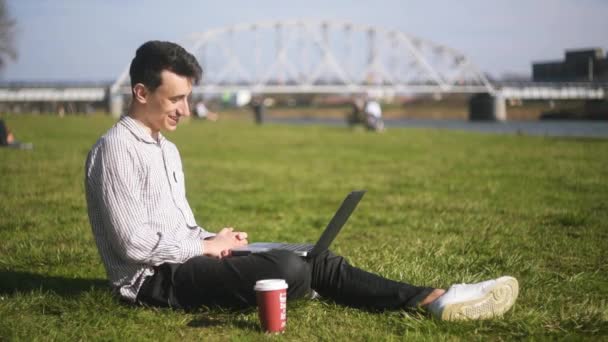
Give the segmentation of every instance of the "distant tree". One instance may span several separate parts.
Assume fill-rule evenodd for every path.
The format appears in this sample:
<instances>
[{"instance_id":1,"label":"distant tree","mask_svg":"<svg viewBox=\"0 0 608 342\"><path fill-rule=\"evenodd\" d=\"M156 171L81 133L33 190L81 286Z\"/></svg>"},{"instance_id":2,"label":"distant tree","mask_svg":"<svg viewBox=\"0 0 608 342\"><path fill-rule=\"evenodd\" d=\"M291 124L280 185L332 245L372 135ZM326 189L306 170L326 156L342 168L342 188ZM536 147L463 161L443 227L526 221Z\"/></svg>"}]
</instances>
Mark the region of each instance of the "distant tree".
<instances>
[{"instance_id":1,"label":"distant tree","mask_svg":"<svg viewBox=\"0 0 608 342\"><path fill-rule=\"evenodd\" d=\"M16 21L11 17L5 0L0 0L0 69L4 67L7 63L7 59L16 60L17 54L14 44L15 32Z\"/></svg>"}]
</instances>

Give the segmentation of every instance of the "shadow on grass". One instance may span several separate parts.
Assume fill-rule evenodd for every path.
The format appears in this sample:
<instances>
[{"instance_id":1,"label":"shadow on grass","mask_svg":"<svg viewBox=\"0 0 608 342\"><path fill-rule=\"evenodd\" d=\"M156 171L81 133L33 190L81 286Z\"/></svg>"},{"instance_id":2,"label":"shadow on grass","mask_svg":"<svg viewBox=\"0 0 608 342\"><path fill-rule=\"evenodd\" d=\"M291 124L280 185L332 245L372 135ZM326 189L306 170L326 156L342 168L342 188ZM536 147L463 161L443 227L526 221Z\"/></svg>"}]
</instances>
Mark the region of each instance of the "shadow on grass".
<instances>
[{"instance_id":1,"label":"shadow on grass","mask_svg":"<svg viewBox=\"0 0 608 342\"><path fill-rule=\"evenodd\" d=\"M102 279L67 278L65 277L49 276L27 272L6 270L0 270L0 294L13 294L19 292L23 293L40 290L53 292L62 296L75 296L92 289L100 289L109 290L108 280Z\"/></svg>"},{"instance_id":2,"label":"shadow on grass","mask_svg":"<svg viewBox=\"0 0 608 342\"><path fill-rule=\"evenodd\" d=\"M239 308L231 308L215 306L208 307L204 306L189 312L194 314L198 317L190 321L187 325L192 328L234 327L242 330L263 332L257 317L258 307L254 306ZM288 305L288 310L296 310L309 305L311 300L303 298L301 299L291 300ZM252 320L251 314L254 314L256 318Z\"/></svg>"},{"instance_id":3,"label":"shadow on grass","mask_svg":"<svg viewBox=\"0 0 608 342\"><path fill-rule=\"evenodd\" d=\"M189 327L196 328L201 328L221 326L234 326L234 327L246 330L260 330L259 324L244 319L240 319L226 315L220 315L215 317L207 316L203 316L198 318L191 321L187 324Z\"/></svg>"}]
</instances>

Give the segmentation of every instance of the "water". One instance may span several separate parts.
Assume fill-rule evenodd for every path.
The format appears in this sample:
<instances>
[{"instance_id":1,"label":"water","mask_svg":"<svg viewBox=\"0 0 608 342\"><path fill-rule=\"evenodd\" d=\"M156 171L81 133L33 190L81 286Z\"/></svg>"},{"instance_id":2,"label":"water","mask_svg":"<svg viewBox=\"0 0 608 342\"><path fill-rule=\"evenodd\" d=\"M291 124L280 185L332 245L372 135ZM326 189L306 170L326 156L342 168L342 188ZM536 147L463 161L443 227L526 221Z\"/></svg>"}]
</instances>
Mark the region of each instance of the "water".
<instances>
[{"instance_id":1,"label":"water","mask_svg":"<svg viewBox=\"0 0 608 342\"><path fill-rule=\"evenodd\" d=\"M571 121L565 120L521 121L493 122L453 120L409 119L390 119L385 121L385 126L389 128L393 127L416 128L428 128L503 134L518 134L538 136L565 137L575 137L608 138L608 121ZM338 126L346 126L345 120L334 118L267 118L267 122L287 124L316 124Z\"/></svg>"}]
</instances>

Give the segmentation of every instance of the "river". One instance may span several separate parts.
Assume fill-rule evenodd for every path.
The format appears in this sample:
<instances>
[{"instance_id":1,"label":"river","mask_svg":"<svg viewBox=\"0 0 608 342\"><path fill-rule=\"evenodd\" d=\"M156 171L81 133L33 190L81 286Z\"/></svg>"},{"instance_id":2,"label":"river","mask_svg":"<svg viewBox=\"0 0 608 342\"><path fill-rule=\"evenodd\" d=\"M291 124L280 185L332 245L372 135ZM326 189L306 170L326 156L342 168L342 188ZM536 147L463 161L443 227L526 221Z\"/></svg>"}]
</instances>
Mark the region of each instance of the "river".
<instances>
[{"instance_id":1,"label":"river","mask_svg":"<svg viewBox=\"0 0 608 342\"><path fill-rule=\"evenodd\" d=\"M526 121L489 122L479 121L445 120L419 119L389 119L385 121L385 126L390 129L391 127L412 128L428 128L503 134L518 134L538 136L568 137L608 138L608 121L580 121L558 120ZM340 126L346 126L345 120L333 118L267 118L266 122L272 123L289 124L310 124Z\"/></svg>"}]
</instances>

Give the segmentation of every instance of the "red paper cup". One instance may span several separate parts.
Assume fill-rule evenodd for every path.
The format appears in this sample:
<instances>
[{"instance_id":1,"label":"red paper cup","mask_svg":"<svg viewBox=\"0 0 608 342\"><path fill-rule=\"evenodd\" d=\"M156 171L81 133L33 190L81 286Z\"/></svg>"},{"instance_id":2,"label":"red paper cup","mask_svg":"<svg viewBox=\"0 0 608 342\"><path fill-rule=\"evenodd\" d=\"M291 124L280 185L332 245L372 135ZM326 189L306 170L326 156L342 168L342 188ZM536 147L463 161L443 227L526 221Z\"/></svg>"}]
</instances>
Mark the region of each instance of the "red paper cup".
<instances>
[{"instance_id":1,"label":"red paper cup","mask_svg":"<svg viewBox=\"0 0 608 342\"><path fill-rule=\"evenodd\" d=\"M261 326L266 332L273 333L280 333L285 330L287 319L287 290L288 286L284 279L266 279L257 281L254 288L257 298L258 310Z\"/></svg>"}]
</instances>

